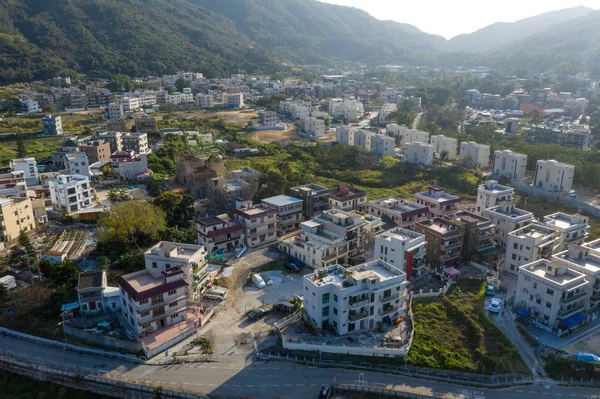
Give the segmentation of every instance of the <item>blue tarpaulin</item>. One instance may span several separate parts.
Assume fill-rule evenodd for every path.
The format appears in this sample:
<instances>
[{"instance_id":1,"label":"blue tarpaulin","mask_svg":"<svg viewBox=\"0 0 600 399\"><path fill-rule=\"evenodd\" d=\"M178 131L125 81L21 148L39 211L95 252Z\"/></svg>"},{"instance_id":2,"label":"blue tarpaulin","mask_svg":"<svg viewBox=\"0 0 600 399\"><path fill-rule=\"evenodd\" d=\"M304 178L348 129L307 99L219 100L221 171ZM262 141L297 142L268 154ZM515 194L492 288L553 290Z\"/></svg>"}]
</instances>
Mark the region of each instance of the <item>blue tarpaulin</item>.
<instances>
[{"instance_id":1,"label":"blue tarpaulin","mask_svg":"<svg viewBox=\"0 0 600 399\"><path fill-rule=\"evenodd\" d=\"M79 307L79 302L70 302L72 303L63 304L61 307L61 311L68 311L76 309Z\"/></svg>"},{"instance_id":2,"label":"blue tarpaulin","mask_svg":"<svg viewBox=\"0 0 600 399\"><path fill-rule=\"evenodd\" d=\"M600 363L600 357L597 356L591 353L577 353L575 356L576 360L586 362L595 362Z\"/></svg>"},{"instance_id":3,"label":"blue tarpaulin","mask_svg":"<svg viewBox=\"0 0 600 399\"><path fill-rule=\"evenodd\" d=\"M564 319L562 319L562 323L569 328L572 328L577 326L581 324L587 320L587 316L581 313L577 313Z\"/></svg>"},{"instance_id":4,"label":"blue tarpaulin","mask_svg":"<svg viewBox=\"0 0 600 399\"><path fill-rule=\"evenodd\" d=\"M526 309L518 309L516 312L516 314L522 317L528 317L532 314Z\"/></svg>"}]
</instances>

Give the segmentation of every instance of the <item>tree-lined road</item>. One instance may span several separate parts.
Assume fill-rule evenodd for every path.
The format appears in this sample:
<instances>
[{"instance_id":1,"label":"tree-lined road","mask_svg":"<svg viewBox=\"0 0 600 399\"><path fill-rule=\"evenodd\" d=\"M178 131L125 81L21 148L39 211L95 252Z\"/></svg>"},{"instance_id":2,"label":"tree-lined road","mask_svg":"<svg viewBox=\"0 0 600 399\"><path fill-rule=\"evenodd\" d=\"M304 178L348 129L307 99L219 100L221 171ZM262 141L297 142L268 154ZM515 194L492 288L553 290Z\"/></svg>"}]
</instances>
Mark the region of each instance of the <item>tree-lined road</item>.
<instances>
[{"instance_id":1,"label":"tree-lined road","mask_svg":"<svg viewBox=\"0 0 600 399\"><path fill-rule=\"evenodd\" d=\"M558 396L589 399L598 393L597 389L559 387L555 385L534 385L494 390L464 387L435 381L423 380L376 372L365 372L361 377L359 371L342 369L309 367L277 362L256 362L246 365L243 360L235 358L216 362L167 365L142 365L96 356L80 354L55 348L47 347L7 337L0 336L0 348L4 355L8 349L17 355L26 355L31 359L35 358L98 370L110 371L131 382L141 382L170 389L193 393L223 397L238 397L242 395L254 398L277 398L302 399L316 397L321 384L339 383L354 384L361 378L370 386L404 389L423 394L449 395L446 397L478 399L503 399L509 396L513 399L529 399L533 397Z\"/></svg>"}]
</instances>

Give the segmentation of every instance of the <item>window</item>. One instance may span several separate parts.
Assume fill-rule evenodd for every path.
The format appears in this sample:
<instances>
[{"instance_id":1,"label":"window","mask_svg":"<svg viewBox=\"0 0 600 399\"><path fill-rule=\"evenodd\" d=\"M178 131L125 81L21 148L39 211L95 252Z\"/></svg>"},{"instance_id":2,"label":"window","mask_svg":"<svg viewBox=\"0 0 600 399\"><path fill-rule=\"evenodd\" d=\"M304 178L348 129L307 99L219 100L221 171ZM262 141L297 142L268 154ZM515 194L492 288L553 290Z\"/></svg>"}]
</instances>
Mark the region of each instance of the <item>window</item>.
<instances>
[{"instance_id":1,"label":"window","mask_svg":"<svg viewBox=\"0 0 600 399\"><path fill-rule=\"evenodd\" d=\"M148 311L144 311L146 312L142 312L140 315L141 319L142 318L146 317L150 315L150 312Z\"/></svg>"},{"instance_id":2,"label":"window","mask_svg":"<svg viewBox=\"0 0 600 399\"><path fill-rule=\"evenodd\" d=\"M171 303L169 305L170 308L178 306L178 301L175 301Z\"/></svg>"},{"instance_id":3,"label":"window","mask_svg":"<svg viewBox=\"0 0 600 399\"><path fill-rule=\"evenodd\" d=\"M174 295L177 293L177 290L170 290L167 295L169 296Z\"/></svg>"},{"instance_id":4,"label":"window","mask_svg":"<svg viewBox=\"0 0 600 399\"><path fill-rule=\"evenodd\" d=\"M537 289L537 283L534 283L533 286L534 289Z\"/></svg>"},{"instance_id":5,"label":"window","mask_svg":"<svg viewBox=\"0 0 600 399\"><path fill-rule=\"evenodd\" d=\"M335 293L333 296L334 301L337 302L338 302L338 297Z\"/></svg>"},{"instance_id":6,"label":"window","mask_svg":"<svg viewBox=\"0 0 600 399\"><path fill-rule=\"evenodd\" d=\"M536 301L537 304L541 304L541 299L539 298L537 298Z\"/></svg>"},{"instance_id":7,"label":"window","mask_svg":"<svg viewBox=\"0 0 600 399\"><path fill-rule=\"evenodd\" d=\"M547 294L552 296L554 294L554 290L548 288L546 292Z\"/></svg>"},{"instance_id":8,"label":"window","mask_svg":"<svg viewBox=\"0 0 600 399\"><path fill-rule=\"evenodd\" d=\"M153 268L157 268L157 262L152 262L152 266Z\"/></svg>"},{"instance_id":9,"label":"window","mask_svg":"<svg viewBox=\"0 0 600 399\"><path fill-rule=\"evenodd\" d=\"M330 299L330 294L328 293L324 294L323 293L322 300L322 304L328 304Z\"/></svg>"},{"instance_id":10,"label":"window","mask_svg":"<svg viewBox=\"0 0 600 399\"><path fill-rule=\"evenodd\" d=\"M513 247L514 249L518 249L518 244L516 243L514 243Z\"/></svg>"},{"instance_id":11,"label":"window","mask_svg":"<svg viewBox=\"0 0 600 399\"><path fill-rule=\"evenodd\" d=\"M552 306L551 302L546 302L546 306L547 308L551 308Z\"/></svg>"},{"instance_id":12,"label":"window","mask_svg":"<svg viewBox=\"0 0 600 399\"><path fill-rule=\"evenodd\" d=\"M166 269L170 269L171 265L167 263L166 262L165 267Z\"/></svg>"},{"instance_id":13,"label":"window","mask_svg":"<svg viewBox=\"0 0 600 399\"><path fill-rule=\"evenodd\" d=\"M322 317L328 317L329 313L329 307L323 307L322 310Z\"/></svg>"},{"instance_id":14,"label":"window","mask_svg":"<svg viewBox=\"0 0 600 399\"><path fill-rule=\"evenodd\" d=\"M512 260L517 260L517 255L516 254L512 254Z\"/></svg>"},{"instance_id":15,"label":"window","mask_svg":"<svg viewBox=\"0 0 600 399\"><path fill-rule=\"evenodd\" d=\"M338 313L337 307L336 309L334 306L333 311L334 315L337 315Z\"/></svg>"}]
</instances>

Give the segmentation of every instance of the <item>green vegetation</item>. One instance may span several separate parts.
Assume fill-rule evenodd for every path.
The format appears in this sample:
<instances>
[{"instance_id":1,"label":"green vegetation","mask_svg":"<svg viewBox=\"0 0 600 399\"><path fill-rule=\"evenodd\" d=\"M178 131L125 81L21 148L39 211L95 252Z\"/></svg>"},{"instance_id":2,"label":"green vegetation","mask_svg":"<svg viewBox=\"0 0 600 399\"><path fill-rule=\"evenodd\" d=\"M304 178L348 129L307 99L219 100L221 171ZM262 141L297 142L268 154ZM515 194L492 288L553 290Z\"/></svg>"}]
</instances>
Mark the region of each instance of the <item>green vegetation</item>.
<instances>
[{"instance_id":1,"label":"green vegetation","mask_svg":"<svg viewBox=\"0 0 600 399\"><path fill-rule=\"evenodd\" d=\"M0 39L4 55L0 61L0 83L44 79L59 75L74 75L78 72L84 72L92 76L106 77L106 73L122 73L132 76L169 73L179 70L192 70L202 72L209 76L224 75L243 69L248 71L273 69L275 64L272 57L242 34L238 32L231 21L187 0L150 0L142 2L103 1L91 0L60 2L51 5L45 0L26 1L20 0L7 0L0 10Z\"/></svg>"},{"instance_id":2,"label":"green vegetation","mask_svg":"<svg viewBox=\"0 0 600 399\"><path fill-rule=\"evenodd\" d=\"M87 391L83 391L65 387L49 382L44 382L29 378L16 374L9 373L0 369L0 385L3 389L0 389L0 399L40 399L44 398L63 399L108 399L108 396L100 395Z\"/></svg>"},{"instance_id":3,"label":"green vegetation","mask_svg":"<svg viewBox=\"0 0 600 399\"><path fill-rule=\"evenodd\" d=\"M192 341L192 345L195 346L200 347L204 353L213 354L212 343L208 338L204 337L200 337L198 338L197 338Z\"/></svg>"},{"instance_id":4,"label":"green vegetation","mask_svg":"<svg viewBox=\"0 0 600 399\"><path fill-rule=\"evenodd\" d=\"M412 347L406 359L408 363L422 367L458 370L476 373L482 372L484 366L486 372L507 373L529 373L516 348L508 339L484 314L485 281L481 279L461 279L448 293L437 298L418 299L413 301L413 309L415 332Z\"/></svg>"},{"instance_id":5,"label":"green vegetation","mask_svg":"<svg viewBox=\"0 0 600 399\"><path fill-rule=\"evenodd\" d=\"M578 361L573 358L562 357L554 355L549 355L545 360L544 368L550 377L556 380L563 378L568 380L572 377L577 380L582 379L587 380L592 379L596 380L600 379L600 373L599 364Z\"/></svg>"}]
</instances>

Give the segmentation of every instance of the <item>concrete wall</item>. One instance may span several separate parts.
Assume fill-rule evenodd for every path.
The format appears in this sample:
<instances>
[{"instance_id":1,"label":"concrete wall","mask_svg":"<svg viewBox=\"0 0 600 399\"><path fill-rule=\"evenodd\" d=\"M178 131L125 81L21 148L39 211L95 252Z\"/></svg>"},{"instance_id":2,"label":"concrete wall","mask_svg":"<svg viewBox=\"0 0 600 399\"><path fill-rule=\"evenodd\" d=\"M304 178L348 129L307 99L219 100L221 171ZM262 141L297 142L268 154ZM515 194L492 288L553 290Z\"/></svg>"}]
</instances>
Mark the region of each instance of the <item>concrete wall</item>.
<instances>
[{"instance_id":1,"label":"concrete wall","mask_svg":"<svg viewBox=\"0 0 600 399\"><path fill-rule=\"evenodd\" d=\"M567 194L562 194L543 190L537 187L525 185L519 182L511 182L511 186L516 190L522 193L541 198L545 198L550 201L556 201L557 199L564 205L576 208L580 208L584 212L595 217L600 217L600 208L596 207L577 198L573 198Z\"/></svg>"},{"instance_id":2,"label":"concrete wall","mask_svg":"<svg viewBox=\"0 0 600 399\"><path fill-rule=\"evenodd\" d=\"M68 325L63 325L63 330L65 334L112 350L122 350L128 352L137 353L142 351L142 346L141 342L130 341L112 337L107 335L95 334L81 330L81 329Z\"/></svg>"}]
</instances>

